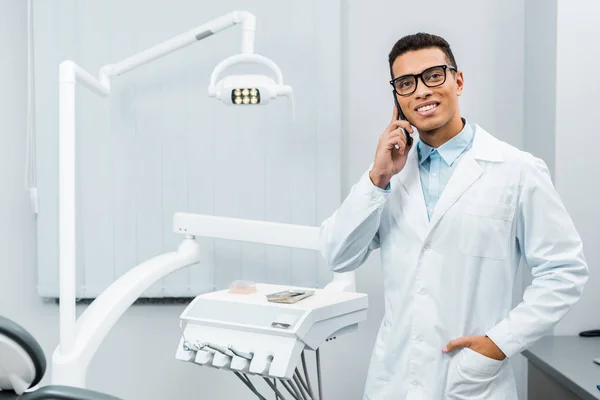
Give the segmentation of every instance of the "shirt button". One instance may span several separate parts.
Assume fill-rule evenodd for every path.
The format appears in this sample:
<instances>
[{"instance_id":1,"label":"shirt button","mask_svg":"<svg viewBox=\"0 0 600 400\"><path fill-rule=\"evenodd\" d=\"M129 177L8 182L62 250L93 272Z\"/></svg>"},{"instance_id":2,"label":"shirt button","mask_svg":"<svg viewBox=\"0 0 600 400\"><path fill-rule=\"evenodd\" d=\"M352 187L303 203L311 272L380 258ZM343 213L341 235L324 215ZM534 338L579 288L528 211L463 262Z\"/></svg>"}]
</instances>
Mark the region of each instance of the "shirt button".
<instances>
[{"instance_id":1,"label":"shirt button","mask_svg":"<svg viewBox=\"0 0 600 400\"><path fill-rule=\"evenodd\" d=\"M418 292L420 294L425 294L425 290L424 288L420 288Z\"/></svg>"},{"instance_id":2,"label":"shirt button","mask_svg":"<svg viewBox=\"0 0 600 400\"><path fill-rule=\"evenodd\" d=\"M415 380L414 379L411 383L413 387L417 387L418 386L418 382Z\"/></svg>"},{"instance_id":3,"label":"shirt button","mask_svg":"<svg viewBox=\"0 0 600 400\"><path fill-rule=\"evenodd\" d=\"M430 250L430 246L429 245L425 245L424 248L425 251L429 251Z\"/></svg>"},{"instance_id":4,"label":"shirt button","mask_svg":"<svg viewBox=\"0 0 600 400\"><path fill-rule=\"evenodd\" d=\"M420 342L421 340L422 342L422 336L419 335L415 337L415 340Z\"/></svg>"}]
</instances>

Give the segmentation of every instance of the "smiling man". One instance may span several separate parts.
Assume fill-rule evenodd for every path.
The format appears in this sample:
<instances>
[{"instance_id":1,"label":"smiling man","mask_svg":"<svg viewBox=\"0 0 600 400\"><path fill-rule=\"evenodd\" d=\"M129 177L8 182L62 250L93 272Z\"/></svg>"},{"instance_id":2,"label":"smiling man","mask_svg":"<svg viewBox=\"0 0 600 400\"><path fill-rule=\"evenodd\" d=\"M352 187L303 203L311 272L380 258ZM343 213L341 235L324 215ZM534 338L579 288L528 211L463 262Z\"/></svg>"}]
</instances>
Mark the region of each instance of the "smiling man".
<instances>
[{"instance_id":1,"label":"smiling man","mask_svg":"<svg viewBox=\"0 0 600 400\"><path fill-rule=\"evenodd\" d=\"M589 275L580 238L551 181L549 172L544 162L499 140L476 124L461 117L458 99L466 83L447 42L439 36L420 33L402 38L394 45L389 57L394 95L405 119L398 120L398 109L394 107L392 121L379 138L373 162L338 209L321 226L322 253L333 271L342 272L359 268L374 249L380 249L385 295L385 312L374 347L364 397L371 400L426 399L512 400L517 399L515 381L509 360L550 332L580 298ZM513 284L521 258L532 272L533 280L516 307L512 307ZM409 142L402 128L415 137Z\"/></svg>"}]
</instances>

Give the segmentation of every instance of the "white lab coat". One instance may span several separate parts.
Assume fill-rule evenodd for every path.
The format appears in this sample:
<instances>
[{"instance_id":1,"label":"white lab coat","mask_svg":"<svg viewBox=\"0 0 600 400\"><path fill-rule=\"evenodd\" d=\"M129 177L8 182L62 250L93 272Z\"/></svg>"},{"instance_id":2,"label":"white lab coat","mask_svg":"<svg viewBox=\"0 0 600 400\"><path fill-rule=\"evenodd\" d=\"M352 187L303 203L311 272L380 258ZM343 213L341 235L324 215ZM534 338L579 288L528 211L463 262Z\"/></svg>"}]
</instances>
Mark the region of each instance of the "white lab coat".
<instances>
[{"instance_id":1,"label":"white lab coat","mask_svg":"<svg viewBox=\"0 0 600 400\"><path fill-rule=\"evenodd\" d=\"M582 251L581 240L554 187L544 162L495 138L477 125L473 145L460 162L444 190L429 222L420 182L416 141L409 155L405 168L391 179L391 193L386 193L373 186L366 172L339 208L321 226L321 251L332 270L340 272L352 270L360 266L374 249L380 248L385 294L385 312L374 347L364 397L370 400L427 399L512 400L517 398L515 381L509 360L546 334L571 308L580 298L588 271ZM493 360L467 348L446 354L441 350L449 341L461 336L487 334L508 357L502 361ZM522 255L534 278L517 307L511 305L513 283Z\"/></svg>"}]
</instances>

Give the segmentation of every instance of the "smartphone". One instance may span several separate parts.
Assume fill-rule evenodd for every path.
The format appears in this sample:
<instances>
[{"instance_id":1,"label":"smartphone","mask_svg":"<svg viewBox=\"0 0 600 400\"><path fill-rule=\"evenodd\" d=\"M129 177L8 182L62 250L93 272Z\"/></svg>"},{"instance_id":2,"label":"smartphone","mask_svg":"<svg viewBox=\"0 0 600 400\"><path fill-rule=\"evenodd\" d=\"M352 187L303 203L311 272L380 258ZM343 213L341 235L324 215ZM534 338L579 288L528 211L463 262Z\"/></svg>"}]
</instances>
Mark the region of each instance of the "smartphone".
<instances>
[{"instance_id":1,"label":"smartphone","mask_svg":"<svg viewBox=\"0 0 600 400\"><path fill-rule=\"evenodd\" d=\"M397 99L396 95L394 91L392 91L395 104L397 108L398 114L398 120L406 120L406 119L403 113L397 100ZM406 132L406 130L402 128L402 130L404 133L406 137L407 145L411 147L413 138Z\"/></svg>"}]
</instances>

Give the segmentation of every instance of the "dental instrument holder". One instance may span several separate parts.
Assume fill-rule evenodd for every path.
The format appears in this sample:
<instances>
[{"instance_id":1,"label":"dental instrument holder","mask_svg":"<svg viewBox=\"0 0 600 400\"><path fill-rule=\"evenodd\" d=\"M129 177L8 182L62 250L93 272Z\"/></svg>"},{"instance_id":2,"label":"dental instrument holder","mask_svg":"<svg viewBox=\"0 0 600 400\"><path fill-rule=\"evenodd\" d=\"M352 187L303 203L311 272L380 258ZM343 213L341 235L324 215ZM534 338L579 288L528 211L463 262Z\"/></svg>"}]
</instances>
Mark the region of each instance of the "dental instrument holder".
<instances>
[{"instance_id":1,"label":"dental instrument holder","mask_svg":"<svg viewBox=\"0 0 600 400\"><path fill-rule=\"evenodd\" d=\"M329 339L356 330L358 323L366 320L368 302L367 295L357 293L262 284L257 284L257 292L253 294L233 294L225 290L204 294L197 296L181 315L182 335L176 353L176 359L195 363L204 366L262 376L269 378L292 379L304 349L316 350ZM266 295L288 289L295 290L314 290L315 294L294 304L274 303L267 300ZM253 355L250 360L222 350L231 347ZM209 349L199 348L195 350L189 348L185 343L210 343Z\"/></svg>"}]
</instances>

